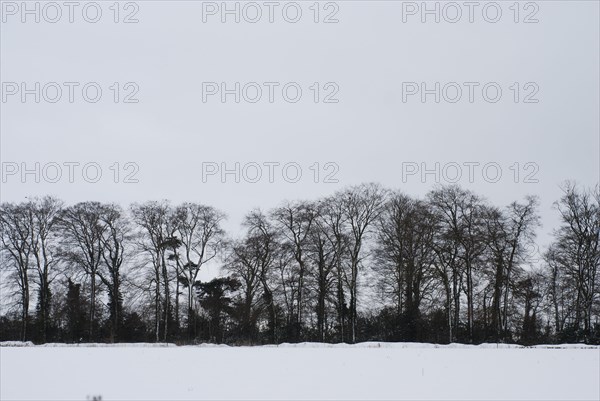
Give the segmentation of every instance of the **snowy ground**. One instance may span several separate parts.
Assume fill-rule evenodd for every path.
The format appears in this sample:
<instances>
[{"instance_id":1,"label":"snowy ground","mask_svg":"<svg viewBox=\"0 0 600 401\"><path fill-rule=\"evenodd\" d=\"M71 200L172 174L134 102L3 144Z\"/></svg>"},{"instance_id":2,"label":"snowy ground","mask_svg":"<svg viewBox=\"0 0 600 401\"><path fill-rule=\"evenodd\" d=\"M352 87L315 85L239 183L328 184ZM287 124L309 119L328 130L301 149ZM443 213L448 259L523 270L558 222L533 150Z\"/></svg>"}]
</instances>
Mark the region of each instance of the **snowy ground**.
<instances>
[{"instance_id":1,"label":"snowy ground","mask_svg":"<svg viewBox=\"0 0 600 401\"><path fill-rule=\"evenodd\" d=\"M273 399L345 399L506 400L514 399L525 400L600 400L600 348L575 345L524 347L489 344L478 346L414 344L366 343L351 346L343 345L305 344L257 347L199 346L180 347L151 344L136 344L108 346L97 344L32 346L26 343L0 343L0 400L85 400L101 395L102 400Z\"/></svg>"}]
</instances>

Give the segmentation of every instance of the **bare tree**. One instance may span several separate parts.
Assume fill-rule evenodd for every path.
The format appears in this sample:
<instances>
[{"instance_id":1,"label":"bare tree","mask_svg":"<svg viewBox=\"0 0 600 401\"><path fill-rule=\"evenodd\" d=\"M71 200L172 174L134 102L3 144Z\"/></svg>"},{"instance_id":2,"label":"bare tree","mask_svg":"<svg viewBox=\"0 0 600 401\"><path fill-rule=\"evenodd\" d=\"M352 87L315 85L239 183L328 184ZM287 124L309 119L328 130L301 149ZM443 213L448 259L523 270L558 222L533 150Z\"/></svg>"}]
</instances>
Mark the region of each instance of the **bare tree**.
<instances>
[{"instance_id":1,"label":"bare tree","mask_svg":"<svg viewBox=\"0 0 600 401\"><path fill-rule=\"evenodd\" d=\"M377 258L378 264L376 268L382 281L383 287L388 289L388 293L396 300L397 314L402 317L405 324L405 340L419 340L420 310L420 305L425 293L431 286L433 280L432 267L435 261L434 246L433 242L435 231L435 216L424 201L414 200L405 195L397 193L393 196L387 204L379 223Z\"/></svg>"},{"instance_id":2,"label":"bare tree","mask_svg":"<svg viewBox=\"0 0 600 401\"><path fill-rule=\"evenodd\" d=\"M344 210L344 206L337 195L333 195L322 200L319 204L319 214L318 225L324 228L323 233L328 233L328 240L334 247L335 257L334 261L335 265L335 302L337 313L337 318L338 330L341 342L346 341L347 309L345 290L346 282L346 266L348 261L349 249L351 243L350 238L350 234L347 229L347 222Z\"/></svg>"},{"instance_id":3,"label":"bare tree","mask_svg":"<svg viewBox=\"0 0 600 401\"><path fill-rule=\"evenodd\" d=\"M253 246L252 241L244 240L232 242L230 245L231 250L224 266L225 271L231 274L232 278L239 281L241 294L238 301L239 307L238 319L240 324L239 330L241 335L249 340L255 335L257 315L257 307L261 284L260 277L260 267L259 260L254 257Z\"/></svg>"},{"instance_id":4,"label":"bare tree","mask_svg":"<svg viewBox=\"0 0 600 401\"><path fill-rule=\"evenodd\" d=\"M183 265L180 271L180 278L187 290L187 314L188 336L192 334L193 322L195 318L194 286L200 271L204 265L214 259L222 249L224 233L221 225L226 216L212 207L199 204L185 203L175 209L178 222L178 230L183 251Z\"/></svg>"},{"instance_id":5,"label":"bare tree","mask_svg":"<svg viewBox=\"0 0 600 401\"><path fill-rule=\"evenodd\" d=\"M341 271L341 259L347 244L341 233L341 213L335 213L335 209L331 208L327 201L321 201L316 206L314 221L309 234L309 244L310 256L315 267L311 271L315 285L316 298L317 330L319 340L324 342L326 338L327 316L327 302L331 299L335 301L337 297L330 294L336 293L334 286L336 281L336 272ZM343 284L340 273L338 282L341 288ZM343 334L343 321L340 325ZM343 300L343 289L341 293Z\"/></svg>"},{"instance_id":6,"label":"bare tree","mask_svg":"<svg viewBox=\"0 0 600 401\"><path fill-rule=\"evenodd\" d=\"M269 282L275 260L279 251L279 245L276 240L275 232L266 215L259 210L253 210L245 218L243 224L247 231L245 237L240 241L234 242L230 248L230 252L226 266L226 270L230 272L233 278L238 279L242 284L241 289L243 293L241 313L241 332L246 338L253 339L255 335L257 321L261 313L266 310L268 318L270 341L276 341L276 314L273 291Z\"/></svg>"},{"instance_id":7,"label":"bare tree","mask_svg":"<svg viewBox=\"0 0 600 401\"><path fill-rule=\"evenodd\" d=\"M2 267L10 270L10 274L14 279L17 285L20 300L21 318L21 331L20 336L22 341L26 341L28 334L29 308L30 296L29 280L30 256L32 251L30 241L30 233L32 229L28 209L24 204L3 203L0 207L0 223L2 246L2 256L3 260Z\"/></svg>"},{"instance_id":8,"label":"bare tree","mask_svg":"<svg viewBox=\"0 0 600 401\"><path fill-rule=\"evenodd\" d=\"M350 275L345 274L345 280L350 293L350 303L349 312L351 335L351 341L354 343L356 339L357 301L357 294L359 271L363 257L363 248L365 240L370 232L371 226L383 210L383 206L386 198L386 190L376 184L363 184L358 186L352 187L336 194L336 197L341 204L342 211L346 224L347 235L349 242L348 251Z\"/></svg>"},{"instance_id":9,"label":"bare tree","mask_svg":"<svg viewBox=\"0 0 600 401\"><path fill-rule=\"evenodd\" d=\"M536 197L528 196L524 203L512 202L504 211L497 208L487 207L485 222L487 228L485 237L490 253L490 260L493 272L490 282L493 289L491 309L491 328L496 341L500 340L501 332L508 332L508 321L509 299L511 295L511 291L518 277L522 276L522 264L526 261L528 245L532 244L535 237L535 230L539 225L539 217L537 213L538 201Z\"/></svg>"},{"instance_id":10,"label":"bare tree","mask_svg":"<svg viewBox=\"0 0 600 401\"><path fill-rule=\"evenodd\" d=\"M438 270L446 289L447 307L449 322L450 342L455 340L460 321L460 295L463 290L467 299L467 322L468 340L472 342L473 336L475 270L482 266L481 257L485 249L484 236L484 204L475 194L455 186L448 186L439 188L429 193L428 199L438 217L439 224L438 233L436 237L436 253L438 257Z\"/></svg>"},{"instance_id":11,"label":"bare tree","mask_svg":"<svg viewBox=\"0 0 600 401\"><path fill-rule=\"evenodd\" d=\"M561 216L562 225L555 233L556 240L551 246L546 256L551 272L553 290L552 295L555 308L555 319L556 325L559 330L563 328L564 321L568 320L572 328L577 331L583 330L582 337L586 337L590 335L592 327L593 306L597 300L600 276L600 190L598 186L592 190L580 190L574 183L566 182L563 187L564 196L555 205ZM564 291L572 290L571 297L565 296Z\"/></svg>"},{"instance_id":12,"label":"bare tree","mask_svg":"<svg viewBox=\"0 0 600 401\"><path fill-rule=\"evenodd\" d=\"M52 197L48 196L40 199L36 198L30 199L26 206L29 214L31 231L30 232L30 238L32 254L34 258L39 282L38 295L38 322L40 326L41 341L45 342L47 338L51 300L51 291L50 286L55 277L57 272L52 272L52 267L57 264L58 259L56 254L57 250L57 236L59 216L64 202Z\"/></svg>"},{"instance_id":13,"label":"bare tree","mask_svg":"<svg viewBox=\"0 0 600 401\"><path fill-rule=\"evenodd\" d=\"M171 208L167 201L160 202L153 201L142 204L135 204L131 206L133 219L139 228L138 237L138 247L150 260L152 271L152 277L150 282L154 284L155 333L156 342L160 341L161 326L163 328L162 339L166 341L169 331L168 325L170 310L170 293L166 259L166 251L172 247L171 231L168 226L171 215Z\"/></svg>"},{"instance_id":14,"label":"bare tree","mask_svg":"<svg viewBox=\"0 0 600 401\"><path fill-rule=\"evenodd\" d=\"M100 212L100 220L103 227L102 234L100 240L102 248L101 253L103 263L97 271L98 276L106 287L108 291L111 328L111 335L113 342L119 340L123 323L122 273L122 268L127 245L131 240L131 230L129 222L121 207L115 204L102 205Z\"/></svg>"},{"instance_id":15,"label":"bare tree","mask_svg":"<svg viewBox=\"0 0 600 401\"><path fill-rule=\"evenodd\" d=\"M66 208L61 212L60 225L62 232L62 257L73 269L83 269L90 281L90 296L88 337L91 341L94 337L94 327L96 323L96 316L98 287L97 283L98 271L103 260L103 238L106 229L101 216L102 205L98 202L82 202Z\"/></svg>"},{"instance_id":16,"label":"bare tree","mask_svg":"<svg viewBox=\"0 0 600 401\"><path fill-rule=\"evenodd\" d=\"M296 302L291 318L291 325L293 329L292 339L297 340L301 337L302 323L302 314L304 306L305 284L307 271L309 236L314 219L316 214L313 205L307 202L288 202L285 204L275 209L271 215L276 224L274 229L281 233L282 239L282 247L283 251L288 253L292 256L296 263L296 271L294 275L297 281L295 287L295 296L292 297Z\"/></svg>"}]
</instances>

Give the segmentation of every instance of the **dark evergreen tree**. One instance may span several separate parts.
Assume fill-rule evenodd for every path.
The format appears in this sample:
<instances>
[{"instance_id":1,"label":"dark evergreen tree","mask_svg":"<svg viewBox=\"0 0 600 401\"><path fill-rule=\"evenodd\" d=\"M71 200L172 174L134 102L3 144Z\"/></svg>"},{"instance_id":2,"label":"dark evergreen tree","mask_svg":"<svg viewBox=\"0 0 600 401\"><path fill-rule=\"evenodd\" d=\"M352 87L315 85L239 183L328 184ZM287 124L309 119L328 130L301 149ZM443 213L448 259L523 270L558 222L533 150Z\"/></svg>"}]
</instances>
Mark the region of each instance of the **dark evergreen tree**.
<instances>
[{"instance_id":1,"label":"dark evergreen tree","mask_svg":"<svg viewBox=\"0 0 600 401\"><path fill-rule=\"evenodd\" d=\"M81 342L85 335L85 323L86 317L84 312L85 308L81 296L81 284L74 284L70 278L68 280L68 288L66 304L66 339L68 343Z\"/></svg>"},{"instance_id":2,"label":"dark evergreen tree","mask_svg":"<svg viewBox=\"0 0 600 401\"><path fill-rule=\"evenodd\" d=\"M224 341L224 330L225 320L231 316L232 312L232 293L240 287L240 282L230 277L223 278L216 278L208 282L197 281L195 285L199 301L201 308L207 312L209 325L209 341L220 343Z\"/></svg>"}]
</instances>

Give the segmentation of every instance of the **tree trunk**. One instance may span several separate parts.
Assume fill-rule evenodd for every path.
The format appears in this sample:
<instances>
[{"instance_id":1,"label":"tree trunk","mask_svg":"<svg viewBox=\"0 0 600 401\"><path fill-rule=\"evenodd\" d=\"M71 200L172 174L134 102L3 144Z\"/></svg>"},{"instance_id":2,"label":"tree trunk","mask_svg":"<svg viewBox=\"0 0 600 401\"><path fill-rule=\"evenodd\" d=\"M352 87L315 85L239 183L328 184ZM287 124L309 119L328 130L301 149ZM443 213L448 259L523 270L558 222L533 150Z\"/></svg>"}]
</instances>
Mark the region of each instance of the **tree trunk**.
<instances>
[{"instance_id":1,"label":"tree trunk","mask_svg":"<svg viewBox=\"0 0 600 401\"><path fill-rule=\"evenodd\" d=\"M158 343L160 340L160 326L161 318L160 303L161 305L160 298L160 277L158 268L156 268L155 271L155 315L156 324L155 331L155 341Z\"/></svg>"},{"instance_id":2,"label":"tree trunk","mask_svg":"<svg viewBox=\"0 0 600 401\"><path fill-rule=\"evenodd\" d=\"M94 341L94 332L93 328L95 319L96 287L96 275L94 271L91 275L91 288L90 309L90 313L89 320L90 318L89 327L89 341L92 342Z\"/></svg>"},{"instance_id":3,"label":"tree trunk","mask_svg":"<svg viewBox=\"0 0 600 401\"><path fill-rule=\"evenodd\" d=\"M22 298L22 315L21 336L21 340L26 341L28 333L27 328L29 317L29 290L28 277L25 271L24 278Z\"/></svg>"},{"instance_id":4,"label":"tree trunk","mask_svg":"<svg viewBox=\"0 0 600 401\"><path fill-rule=\"evenodd\" d=\"M169 324L168 324L170 309L170 296L169 283L166 262L164 256L164 252L161 252L161 257L162 271L164 290L165 303L164 312L164 323L163 341L167 342L168 336L168 329Z\"/></svg>"}]
</instances>

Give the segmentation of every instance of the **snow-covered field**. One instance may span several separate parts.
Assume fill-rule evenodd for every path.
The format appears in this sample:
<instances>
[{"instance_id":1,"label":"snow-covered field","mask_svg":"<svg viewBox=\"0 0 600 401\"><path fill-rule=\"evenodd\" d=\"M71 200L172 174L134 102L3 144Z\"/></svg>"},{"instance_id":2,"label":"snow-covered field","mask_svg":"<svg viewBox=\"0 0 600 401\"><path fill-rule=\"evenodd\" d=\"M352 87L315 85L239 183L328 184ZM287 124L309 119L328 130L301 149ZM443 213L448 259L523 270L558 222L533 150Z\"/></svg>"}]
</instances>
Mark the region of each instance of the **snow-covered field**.
<instances>
[{"instance_id":1,"label":"snow-covered field","mask_svg":"<svg viewBox=\"0 0 600 401\"><path fill-rule=\"evenodd\" d=\"M26 343L0 343L0 400L84 400L99 396L104 400L273 399L346 399L503 400L600 400L600 348L576 345L525 347L489 344L479 346L414 344L368 343L350 345L301 344L257 347L193 346L180 347L152 344L123 344L112 346L97 344L32 346Z\"/></svg>"}]
</instances>

